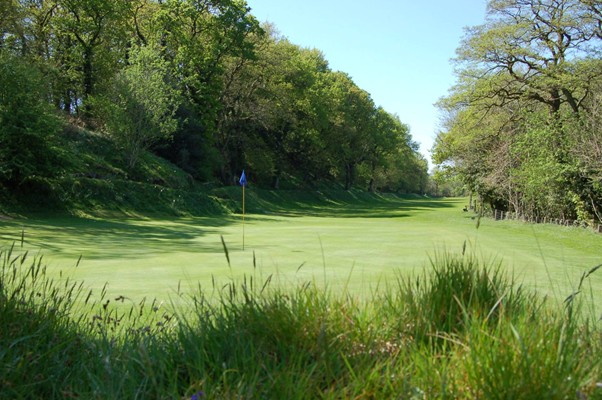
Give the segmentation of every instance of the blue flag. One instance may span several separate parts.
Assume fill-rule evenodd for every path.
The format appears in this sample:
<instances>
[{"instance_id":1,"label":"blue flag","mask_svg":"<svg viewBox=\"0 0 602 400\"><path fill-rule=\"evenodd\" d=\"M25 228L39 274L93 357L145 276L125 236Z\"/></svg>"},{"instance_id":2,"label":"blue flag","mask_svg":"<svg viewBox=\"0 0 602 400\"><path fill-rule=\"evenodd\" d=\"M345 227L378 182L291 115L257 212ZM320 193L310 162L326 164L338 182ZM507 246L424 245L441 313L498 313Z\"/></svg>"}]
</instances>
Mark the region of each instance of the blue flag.
<instances>
[{"instance_id":1,"label":"blue flag","mask_svg":"<svg viewBox=\"0 0 602 400\"><path fill-rule=\"evenodd\" d=\"M241 186L245 186L247 185L247 181L246 176L244 170L243 170L240 178L239 183Z\"/></svg>"}]
</instances>

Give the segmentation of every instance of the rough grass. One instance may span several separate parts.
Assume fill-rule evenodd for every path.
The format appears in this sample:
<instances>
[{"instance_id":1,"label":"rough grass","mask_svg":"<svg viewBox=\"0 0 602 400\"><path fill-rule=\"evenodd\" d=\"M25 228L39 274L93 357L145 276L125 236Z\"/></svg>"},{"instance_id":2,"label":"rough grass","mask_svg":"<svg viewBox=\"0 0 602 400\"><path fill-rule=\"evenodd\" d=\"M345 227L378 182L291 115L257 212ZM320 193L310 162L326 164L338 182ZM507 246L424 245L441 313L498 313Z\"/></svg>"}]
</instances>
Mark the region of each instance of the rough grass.
<instances>
[{"instance_id":1,"label":"rough grass","mask_svg":"<svg viewBox=\"0 0 602 400\"><path fill-rule=\"evenodd\" d=\"M365 300L348 293L318 288L311 281L299 286L280 287L274 280L256 280L251 277L214 289L219 302L208 299L204 291L195 291L173 310L153 302L115 308L104 292L100 297L90 296L81 285L51 279L39 257L16 255L13 249L3 249L0 279L0 398L48 398L289 399L463 398L470 399L544 398L549 399L602 398L602 353L599 322L596 317L580 311L581 295L572 297L569 308L549 302L530 290L525 290L503 272L499 263L485 262L472 256L442 253L431 259L432 273L401 276Z\"/></svg>"}]
</instances>

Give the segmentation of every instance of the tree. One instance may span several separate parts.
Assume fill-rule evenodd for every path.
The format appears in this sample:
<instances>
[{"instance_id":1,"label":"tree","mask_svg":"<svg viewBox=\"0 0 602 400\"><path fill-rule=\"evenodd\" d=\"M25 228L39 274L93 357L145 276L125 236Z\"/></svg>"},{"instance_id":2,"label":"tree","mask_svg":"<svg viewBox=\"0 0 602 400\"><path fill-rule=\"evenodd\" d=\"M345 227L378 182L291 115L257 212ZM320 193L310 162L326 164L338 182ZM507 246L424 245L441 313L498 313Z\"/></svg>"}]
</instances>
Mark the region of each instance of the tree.
<instances>
[{"instance_id":1,"label":"tree","mask_svg":"<svg viewBox=\"0 0 602 400\"><path fill-rule=\"evenodd\" d=\"M169 138L175 131L177 127L177 122L174 116L179 103L177 90L173 87L170 78L168 64L161 56L159 49L148 46L134 47L130 51L130 64L117 74L112 87L106 98L98 98L97 102L107 129L125 151L130 172L134 169L142 152L162 139Z\"/></svg>"},{"instance_id":2,"label":"tree","mask_svg":"<svg viewBox=\"0 0 602 400\"><path fill-rule=\"evenodd\" d=\"M327 148L337 175L342 176L345 189L350 189L355 182L358 166L366 160L370 147L370 138L375 128L374 123L375 106L369 94L355 85L351 78L347 74L340 72L333 72L324 76L324 90L322 94L328 103L329 126L327 131L323 132Z\"/></svg>"},{"instance_id":3,"label":"tree","mask_svg":"<svg viewBox=\"0 0 602 400\"><path fill-rule=\"evenodd\" d=\"M262 28L266 33L251 36L255 50L255 58L229 57L225 63L224 88L220 101L222 107L219 114L217 134L217 145L223 157L222 176L225 182L230 182L233 175L245 166L254 170L255 181L278 188L282 174L292 174L308 183L316 177L322 147L319 143L317 108L317 86L320 74L327 73L328 65L319 51L300 47L279 36L271 26L267 25Z\"/></svg>"},{"instance_id":4,"label":"tree","mask_svg":"<svg viewBox=\"0 0 602 400\"><path fill-rule=\"evenodd\" d=\"M7 55L0 51L0 182L11 188L18 188L26 179L38 176L49 177L60 174L61 162L60 155L55 143L55 137L61 129L60 121L54 113L51 106L45 101L47 97L43 77L35 67L13 56Z\"/></svg>"},{"instance_id":5,"label":"tree","mask_svg":"<svg viewBox=\"0 0 602 400\"><path fill-rule=\"evenodd\" d=\"M602 79L593 85L591 92L584 107L589 111L578 118L572 118L564 124L571 138L570 155L574 161L575 167L571 179L577 186L577 192L586 209L600 221L602 221Z\"/></svg>"},{"instance_id":6,"label":"tree","mask_svg":"<svg viewBox=\"0 0 602 400\"><path fill-rule=\"evenodd\" d=\"M283 39L276 39L266 48L264 66L261 71L263 84L256 93L254 100L247 109L251 121L255 124L254 129L249 136L249 142L245 154L251 161L269 161L271 167L268 171L272 187L278 188L282 174L287 173L295 175L308 182L314 177L321 161L320 154L319 134L317 129L318 119L316 112L317 102L315 90L321 75L328 70L328 66L321 53L317 50L301 48ZM250 144L257 142L263 143L268 150L268 160L265 151L258 154Z\"/></svg>"},{"instance_id":7,"label":"tree","mask_svg":"<svg viewBox=\"0 0 602 400\"><path fill-rule=\"evenodd\" d=\"M568 104L573 112L579 112L586 94L588 84L599 75L599 71L575 68L576 59L593 55L592 46L597 39L594 33L596 28L592 20L584 17L587 11L581 1L575 0L493 0L488 3L487 23L469 29L458 51L457 61L460 67L460 80L469 83L485 80L488 85L477 85L478 90L469 97L472 104L482 101L488 104L493 97L497 97L497 105L502 105L512 100L525 99L542 103L549 107L551 113L558 112L562 104Z\"/></svg>"},{"instance_id":8,"label":"tree","mask_svg":"<svg viewBox=\"0 0 602 400\"><path fill-rule=\"evenodd\" d=\"M424 186L428 177L427 171L428 167L426 161L419 153L419 145L413 141L408 126L401 122L398 116L390 114L380 107L377 107L374 117L374 129L371 133L365 161L363 177L367 182L368 191L383 190L420 193L424 191Z\"/></svg>"},{"instance_id":9,"label":"tree","mask_svg":"<svg viewBox=\"0 0 602 400\"><path fill-rule=\"evenodd\" d=\"M211 167L219 170L223 183L233 183L229 170L231 153L220 146L224 113L223 108L222 95L227 81L224 77L226 65L232 58L245 59L254 59L254 43L250 38L261 33L261 29L244 1L236 0L174 0L162 4L152 22L154 29L144 38L156 41L165 49L165 58L171 63L178 86L184 99L185 109L181 114L193 117L195 129L185 129L176 133L175 148L172 144L165 151L174 162L186 155L187 164L197 170L211 161ZM215 145L223 159L214 163ZM189 146L207 146L201 152ZM187 122L183 120L181 125L185 127Z\"/></svg>"},{"instance_id":10,"label":"tree","mask_svg":"<svg viewBox=\"0 0 602 400\"><path fill-rule=\"evenodd\" d=\"M583 170L574 154L575 141L579 142L578 126L591 112L593 90L602 77L602 63L598 57L600 49L599 22L594 15L598 4L579 0L490 0L486 23L468 30L457 57L459 81L448 97L439 102L439 106L449 117L444 131L439 135L434 151L436 162L457 172L470 189L478 193L495 208L508 208L532 217L553 216L576 217L577 203L582 207L594 185L579 172Z\"/></svg>"},{"instance_id":11,"label":"tree","mask_svg":"<svg viewBox=\"0 0 602 400\"><path fill-rule=\"evenodd\" d=\"M602 39L602 4L597 0L581 0L581 2L586 8L585 18L589 20L589 22L593 24L594 30L595 35L600 39Z\"/></svg>"},{"instance_id":12,"label":"tree","mask_svg":"<svg viewBox=\"0 0 602 400\"><path fill-rule=\"evenodd\" d=\"M281 37L269 26L260 27L244 0L130 0L0 0L0 52L10 54L22 64L30 64L44 76L44 88L38 91L44 101L93 129L103 127L124 150L130 175L134 173L141 153L148 149L175 163L200 180L220 179L224 184L235 183L234 177L242 167L253 168L258 183L278 188L282 176L293 176L293 182L311 185L319 181L339 181L347 188L364 184L371 189L419 190L427 163L419 157L406 125L375 106L369 94L360 88L344 73L331 71L322 53L316 49L302 48Z\"/></svg>"},{"instance_id":13,"label":"tree","mask_svg":"<svg viewBox=\"0 0 602 400\"><path fill-rule=\"evenodd\" d=\"M23 43L25 39L25 33L22 24L23 9L22 8L17 0L0 0L0 50L10 50L15 52L17 54L23 54Z\"/></svg>"},{"instance_id":14,"label":"tree","mask_svg":"<svg viewBox=\"0 0 602 400\"><path fill-rule=\"evenodd\" d=\"M79 110L82 104L84 117L88 117L89 111L88 98L95 94L97 85L104 78L109 79L115 72L116 60L124 56L120 51L125 43L125 37L116 38L121 32L122 25L118 22L125 11L122 7L125 3L115 1L95 0L57 0L58 7L55 30L56 48L60 50L61 58L57 67L61 73L70 78L70 82L63 82L62 85L65 89L60 102L66 112L72 113ZM114 46L120 41L120 45Z\"/></svg>"}]
</instances>

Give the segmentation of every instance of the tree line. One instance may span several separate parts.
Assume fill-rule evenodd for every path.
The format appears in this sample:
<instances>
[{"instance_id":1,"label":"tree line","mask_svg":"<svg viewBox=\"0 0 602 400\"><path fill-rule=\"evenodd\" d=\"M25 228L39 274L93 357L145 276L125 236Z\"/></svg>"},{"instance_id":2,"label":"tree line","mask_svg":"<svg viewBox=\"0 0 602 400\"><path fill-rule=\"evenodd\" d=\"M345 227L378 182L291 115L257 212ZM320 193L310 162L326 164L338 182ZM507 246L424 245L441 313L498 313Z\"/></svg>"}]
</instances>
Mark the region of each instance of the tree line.
<instances>
[{"instance_id":1,"label":"tree line","mask_svg":"<svg viewBox=\"0 0 602 400\"><path fill-rule=\"evenodd\" d=\"M220 180L222 184L233 184L243 167L250 171L254 184L278 188L283 177L307 185L333 181L348 189L356 185L372 190L424 192L428 181L427 164L410 134L409 129L398 117L375 105L369 93L357 86L348 74L331 70L321 51L297 46L279 34L273 26L259 23L243 0L0 0L0 182L15 187L29 174L56 176L56 160L61 151L53 144L66 118L108 135L120 146L130 175L134 175L143 153L149 150L179 166L200 182Z\"/></svg>"},{"instance_id":2,"label":"tree line","mask_svg":"<svg viewBox=\"0 0 602 400\"><path fill-rule=\"evenodd\" d=\"M461 180L470 191L477 194L494 209L514 212L532 219L556 218L577 220L591 224L602 220L602 85L602 4L595 0L489 0L484 24L466 29L455 60L457 83L438 104L443 116L442 127L432 151L439 178L454 177Z\"/></svg>"}]
</instances>

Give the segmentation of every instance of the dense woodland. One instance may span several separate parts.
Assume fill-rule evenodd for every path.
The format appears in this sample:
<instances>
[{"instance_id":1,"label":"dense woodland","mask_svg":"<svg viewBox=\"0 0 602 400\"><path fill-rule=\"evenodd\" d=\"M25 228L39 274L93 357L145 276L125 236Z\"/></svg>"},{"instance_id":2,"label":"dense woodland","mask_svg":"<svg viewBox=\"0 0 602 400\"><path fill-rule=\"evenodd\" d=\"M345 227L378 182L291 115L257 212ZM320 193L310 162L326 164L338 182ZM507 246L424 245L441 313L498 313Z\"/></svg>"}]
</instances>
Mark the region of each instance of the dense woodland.
<instances>
[{"instance_id":1,"label":"dense woodland","mask_svg":"<svg viewBox=\"0 0 602 400\"><path fill-rule=\"evenodd\" d=\"M65 135L76 127L103 136L114 143L124 161L123 171L110 173L112 178L143 180L139 162L149 151L186 171L194 182L220 182L225 185L234 185L241 170L246 168L251 184L278 189L284 180L305 187L323 184L402 192L424 192L428 181L427 165L404 122L375 104L368 93L357 86L346 73L332 70L320 50L299 47L280 35L273 26L260 24L242 0L0 0L0 185L13 190L34 179L61 179L68 176L103 177L92 170L73 172L67 165Z\"/></svg>"},{"instance_id":2,"label":"dense woodland","mask_svg":"<svg viewBox=\"0 0 602 400\"><path fill-rule=\"evenodd\" d=\"M533 219L552 218L574 219L588 225L602 220L602 5L599 0L490 0L484 24L467 29L455 59L458 82L438 104L443 113L442 129L437 138L433 151L434 160L438 165L435 177L457 177L494 208L512 211Z\"/></svg>"},{"instance_id":3,"label":"dense woodland","mask_svg":"<svg viewBox=\"0 0 602 400\"><path fill-rule=\"evenodd\" d=\"M473 193L493 208L515 212L530 218L565 218L593 224L602 219L602 4L594 0L489 0L484 24L468 28L454 59L458 81L438 104L442 114L441 128L433 149L435 187L430 187L426 160L420 155L407 127L398 117L375 105L369 94L343 72L331 70L320 50L300 47L280 35L274 26L260 24L243 0L0 0L0 186L9 191L35 187L43 181L81 178L119 179L150 182L142 162L149 152L182 168L193 182L218 182L224 185L235 184L242 168L247 170L252 184L272 189L283 186L312 187L323 184L386 191L423 193L454 184ZM106 172L93 162L76 164L71 141L75 128L104 138L109 153L119 156L123 164Z\"/></svg>"}]
</instances>

